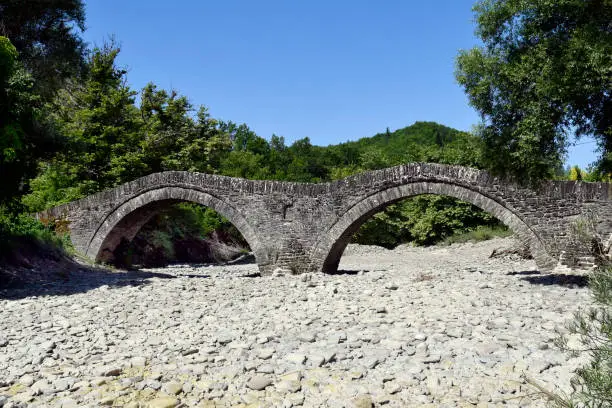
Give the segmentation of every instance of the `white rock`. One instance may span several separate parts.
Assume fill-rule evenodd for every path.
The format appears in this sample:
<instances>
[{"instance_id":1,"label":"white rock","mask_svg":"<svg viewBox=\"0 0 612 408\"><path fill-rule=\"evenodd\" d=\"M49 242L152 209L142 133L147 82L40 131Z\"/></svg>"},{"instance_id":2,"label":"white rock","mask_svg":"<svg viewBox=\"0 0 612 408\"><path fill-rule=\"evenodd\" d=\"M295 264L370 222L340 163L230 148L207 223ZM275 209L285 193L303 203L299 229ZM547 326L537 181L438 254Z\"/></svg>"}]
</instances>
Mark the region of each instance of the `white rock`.
<instances>
[{"instance_id":1,"label":"white rock","mask_svg":"<svg viewBox=\"0 0 612 408\"><path fill-rule=\"evenodd\" d=\"M23 375L19 380L19 383L27 387L30 387L35 381L34 377L28 374L25 374L27 375Z\"/></svg>"},{"instance_id":2,"label":"white rock","mask_svg":"<svg viewBox=\"0 0 612 408\"><path fill-rule=\"evenodd\" d=\"M284 358L285 360L295 364L300 365L304 364L307 358L305 355L297 353L289 353L291 354L287 354Z\"/></svg>"},{"instance_id":3,"label":"white rock","mask_svg":"<svg viewBox=\"0 0 612 408\"><path fill-rule=\"evenodd\" d=\"M253 390L262 390L272 384L272 380L266 377L260 376L253 376L249 381L247 384L247 387Z\"/></svg>"},{"instance_id":4,"label":"white rock","mask_svg":"<svg viewBox=\"0 0 612 408\"><path fill-rule=\"evenodd\" d=\"M265 360L269 359L275 354L275 350L271 348L267 348L263 349L260 349L257 354L257 356L261 359Z\"/></svg>"}]
</instances>

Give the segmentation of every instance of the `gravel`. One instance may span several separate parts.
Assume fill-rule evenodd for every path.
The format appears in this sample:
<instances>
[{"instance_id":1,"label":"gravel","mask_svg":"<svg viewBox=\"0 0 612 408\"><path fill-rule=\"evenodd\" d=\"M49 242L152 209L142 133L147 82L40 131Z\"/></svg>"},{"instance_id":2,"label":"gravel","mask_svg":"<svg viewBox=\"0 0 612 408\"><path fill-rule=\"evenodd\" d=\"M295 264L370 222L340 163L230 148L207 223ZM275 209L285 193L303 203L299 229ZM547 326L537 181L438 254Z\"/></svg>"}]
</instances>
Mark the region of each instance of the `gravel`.
<instances>
[{"instance_id":1,"label":"gravel","mask_svg":"<svg viewBox=\"0 0 612 408\"><path fill-rule=\"evenodd\" d=\"M330 407L493 406L543 406L543 401L523 379L523 373L550 389L570 392L571 373L586 360L567 356L551 343L579 307L592 302L582 276L539 275L533 262L510 257L489 259L492 249L511 246L511 239L496 239L480 243L427 248L399 247L392 251L374 247L349 245L337 273L257 277L257 265L207 266L176 265L168 268L126 272L99 269L70 275L68 280L48 282L0 292L0 404L3 408L33 406L122 406L139 407L210 406Z\"/></svg>"}]
</instances>

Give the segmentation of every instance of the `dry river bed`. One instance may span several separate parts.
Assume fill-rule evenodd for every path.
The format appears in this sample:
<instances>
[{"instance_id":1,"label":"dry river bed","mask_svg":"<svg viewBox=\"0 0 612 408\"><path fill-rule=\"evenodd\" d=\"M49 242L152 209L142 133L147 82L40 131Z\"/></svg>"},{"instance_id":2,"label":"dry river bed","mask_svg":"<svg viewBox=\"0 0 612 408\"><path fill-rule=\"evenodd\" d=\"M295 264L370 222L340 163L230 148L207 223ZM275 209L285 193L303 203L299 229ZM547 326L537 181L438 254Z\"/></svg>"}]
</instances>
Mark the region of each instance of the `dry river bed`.
<instances>
[{"instance_id":1,"label":"dry river bed","mask_svg":"<svg viewBox=\"0 0 612 408\"><path fill-rule=\"evenodd\" d=\"M568 391L572 371L584 361L568 357L552 344L556 329L562 329L574 311L590 302L588 289L575 284L582 280L560 275L539 275L532 261L509 258L488 259L493 249L510 246L510 239L496 239L482 243L430 248L400 247L392 251L376 247L349 246L340 264L344 274L256 277L256 264L212 267L175 266L156 270L121 272L97 270L73 274L68 281L0 292L0 407L85 407L92 406L159 407L190 406L314 407L427 406L433 407L546 406L539 394L521 378L524 373L549 388Z\"/></svg>"}]
</instances>

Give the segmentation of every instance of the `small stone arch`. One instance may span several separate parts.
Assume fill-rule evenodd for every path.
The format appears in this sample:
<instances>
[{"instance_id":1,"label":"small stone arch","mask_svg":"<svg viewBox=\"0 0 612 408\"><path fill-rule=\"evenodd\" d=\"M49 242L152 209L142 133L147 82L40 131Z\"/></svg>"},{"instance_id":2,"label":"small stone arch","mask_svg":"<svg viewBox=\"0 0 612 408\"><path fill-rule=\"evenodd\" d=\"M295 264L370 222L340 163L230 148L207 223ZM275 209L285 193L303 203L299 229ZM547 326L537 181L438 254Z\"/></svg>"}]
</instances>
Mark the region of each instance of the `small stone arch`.
<instances>
[{"instance_id":1,"label":"small stone arch","mask_svg":"<svg viewBox=\"0 0 612 408\"><path fill-rule=\"evenodd\" d=\"M168 186L146 191L123 202L112 210L108 214L99 225L86 247L86 255L97 261L107 261L112 260L114 251L124 238L131 241L146 222L163 208L171 204L182 202L191 202L203 205L216 211L227 219L237 228L249 245L255 256L258 263L265 261L266 255L259 246L257 237L253 229L242 215L231 205L224 200L194 188Z\"/></svg>"},{"instance_id":2,"label":"small stone arch","mask_svg":"<svg viewBox=\"0 0 612 408\"><path fill-rule=\"evenodd\" d=\"M332 272L336 271L342 255L352 236L366 220L389 205L406 198L419 195L429 194L450 196L470 203L493 215L511 229L518 237L521 242L529 247L539 268L544 271L551 270L556 265L556 261L549 256L541 239L517 214L503 204L489 197L478 191L456 184L424 181L407 184L383 190L367 197L350 207L323 235L313 247L311 269L326 272Z\"/></svg>"}]
</instances>

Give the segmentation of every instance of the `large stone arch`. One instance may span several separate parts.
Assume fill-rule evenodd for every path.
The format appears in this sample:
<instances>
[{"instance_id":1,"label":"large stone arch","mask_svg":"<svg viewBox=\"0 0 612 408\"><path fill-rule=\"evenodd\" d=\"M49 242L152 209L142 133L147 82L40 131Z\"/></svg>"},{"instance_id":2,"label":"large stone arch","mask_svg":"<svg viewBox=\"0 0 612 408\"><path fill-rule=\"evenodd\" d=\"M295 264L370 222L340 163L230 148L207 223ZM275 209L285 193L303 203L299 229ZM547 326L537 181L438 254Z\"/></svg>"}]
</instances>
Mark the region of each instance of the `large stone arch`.
<instances>
[{"instance_id":1,"label":"large stone arch","mask_svg":"<svg viewBox=\"0 0 612 408\"><path fill-rule=\"evenodd\" d=\"M266 255L259 245L259 241L254 230L242 215L231 205L227 201L205 192L193 188L164 186L143 192L121 203L106 215L97 228L86 246L86 255L97 261L107 261L112 260L114 251L123 239L132 240L137 233L148 220L163 208L171 204L181 202L194 202L213 209L226 218L237 228L249 245L255 256L258 264L265 261Z\"/></svg>"},{"instance_id":2,"label":"large stone arch","mask_svg":"<svg viewBox=\"0 0 612 408\"><path fill-rule=\"evenodd\" d=\"M556 260L550 257L541 239L519 215L502 203L475 190L460 185L442 182L420 181L386 189L368 196L355 204L346 211L322 235L313 248L311 269L326 272L336 272L341 257L352 236L366 220L389 205L406 198L424 194L447 195L473 204L496 217L513 231L518 237L520 241L529 247L539 268L544 271L551 270L556 264Z\"/></svg>"}]
</instances>

